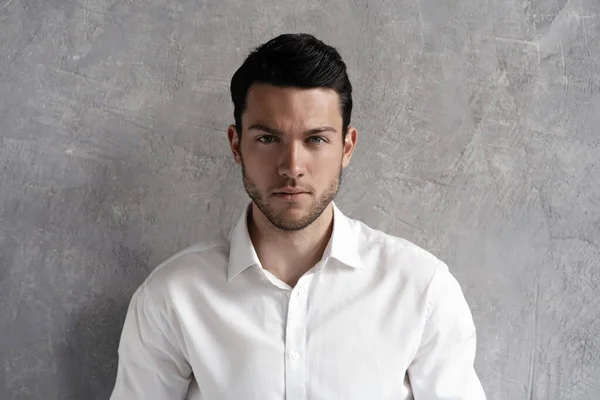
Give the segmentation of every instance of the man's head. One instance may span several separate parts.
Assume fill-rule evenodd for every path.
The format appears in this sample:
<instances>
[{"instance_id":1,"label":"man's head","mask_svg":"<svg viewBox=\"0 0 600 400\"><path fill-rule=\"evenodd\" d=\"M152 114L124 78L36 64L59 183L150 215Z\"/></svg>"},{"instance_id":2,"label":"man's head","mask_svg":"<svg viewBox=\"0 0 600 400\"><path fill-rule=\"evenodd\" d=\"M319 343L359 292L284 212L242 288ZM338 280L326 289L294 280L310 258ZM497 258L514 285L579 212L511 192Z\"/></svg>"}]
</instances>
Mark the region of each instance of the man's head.
<instances>
[{"instance_id":1,"label":"man's head","mask_svg":"<svg viewBox=\"0 0 600 400\"><path fill-rule=\"evenodd\" d=\"M283 230L293 231L305 228L318 218L334 198L339 188L342 168L347 167L356 142L357 131L349 126L352 107L352 89L344 63L336 50L312 36L304 34L287 34L276 37L253 51L234 75L231 82L231 94L234 105L235 124L228 128L228 138L237 163L241 165L246 191L258 208L273 225ZM304 192L292 196L283 193Z\"/></svg>"}]
</instances>

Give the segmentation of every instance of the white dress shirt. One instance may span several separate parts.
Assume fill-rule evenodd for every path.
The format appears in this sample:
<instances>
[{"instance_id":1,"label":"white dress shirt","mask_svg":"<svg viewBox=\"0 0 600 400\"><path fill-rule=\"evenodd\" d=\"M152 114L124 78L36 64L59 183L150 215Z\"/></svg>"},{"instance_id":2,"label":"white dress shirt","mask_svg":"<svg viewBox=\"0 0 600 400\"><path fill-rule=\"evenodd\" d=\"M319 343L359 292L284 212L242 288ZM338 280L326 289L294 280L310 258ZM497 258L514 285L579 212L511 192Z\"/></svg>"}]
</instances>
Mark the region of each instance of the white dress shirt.
<instances>
[{"instance_id":1,"label":"white dress shirt","mask_svg":"<svg viewBox=\"0 0 600 400\"><path fill-rule=\"evenodd\" d=\"M117 377L111 400L246 400L320 400L382 400L386 399L447 400L485 400L485 395L473 366L476 347L476 333L471 313L459 284L442 261L413 243L384 233L346 216L334 205L334 225L331 238L320 262L300 278L294 289L262 268L249 236L247 224L248 207L232 230L229 238L197 244L177 254L156 268L134 294L127 313L118 350L119 358Z\"/></svg>"}]
</instances>

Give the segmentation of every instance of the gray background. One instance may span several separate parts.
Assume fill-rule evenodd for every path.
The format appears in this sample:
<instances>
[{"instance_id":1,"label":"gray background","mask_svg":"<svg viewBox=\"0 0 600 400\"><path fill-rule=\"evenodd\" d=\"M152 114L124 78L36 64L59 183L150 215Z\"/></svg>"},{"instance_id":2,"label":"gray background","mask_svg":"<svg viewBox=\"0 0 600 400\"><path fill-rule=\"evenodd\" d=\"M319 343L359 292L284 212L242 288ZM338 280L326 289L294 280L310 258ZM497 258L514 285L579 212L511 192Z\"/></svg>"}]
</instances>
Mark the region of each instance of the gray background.
<instances>
[{"instance_id":1,"label":"gray background","mask_svg":"<svg viewBox=\"0 0 600 400\"><path fill-rule=\"evenodd\" d=\"M115 377L118 339L130 296L153 267L174 253L217 230L228 231L248 200L226 142L226 127L233 119L228 89L230 77L251 48L282 32L310 32L338 48L348 65L355 91L353 123L360 130L358 147L336 202L345 213L381 230L410 239L445 260L463 287L478 329L477 370L490 399L600 399L600 4L598 0L537 0L304 1L14 0L0 0L0 399L107 399Z\"/></svg>"}]
</instances>

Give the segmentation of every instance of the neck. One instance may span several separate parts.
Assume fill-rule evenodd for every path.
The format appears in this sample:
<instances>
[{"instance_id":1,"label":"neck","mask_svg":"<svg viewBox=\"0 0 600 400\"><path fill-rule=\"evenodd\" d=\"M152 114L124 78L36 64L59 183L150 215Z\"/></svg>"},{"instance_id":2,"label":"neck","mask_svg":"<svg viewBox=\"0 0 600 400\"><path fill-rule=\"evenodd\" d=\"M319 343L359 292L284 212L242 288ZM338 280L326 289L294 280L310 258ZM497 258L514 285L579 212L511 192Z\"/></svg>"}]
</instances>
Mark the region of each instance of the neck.
<instances>
[{"instance_id":1,"label":"neck","mask_svg":"<svg viewBox=\"0 0 600 400\"><path fill-rule=\"evenodd\" d=\"M333 206L331 202L320 216L309 226L299 231L283 231L273 225L256 206L252 203L251 215L248 221L249 233L251 240L263 267L284 282L293 287L304 273L311 269L322 257L331 236L333 227Z\"/></svg>"}]
</instances>

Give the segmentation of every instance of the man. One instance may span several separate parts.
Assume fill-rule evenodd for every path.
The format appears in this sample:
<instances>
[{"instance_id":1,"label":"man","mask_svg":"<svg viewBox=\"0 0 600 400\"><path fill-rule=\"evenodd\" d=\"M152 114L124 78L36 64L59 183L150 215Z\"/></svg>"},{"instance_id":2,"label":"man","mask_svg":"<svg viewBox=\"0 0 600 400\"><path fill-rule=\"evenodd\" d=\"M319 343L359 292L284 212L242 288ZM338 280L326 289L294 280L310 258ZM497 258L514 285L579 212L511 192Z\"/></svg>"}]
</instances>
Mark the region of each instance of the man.
<instances>
[{"instance_id":1,"label":"man","mask_svg":"<svg viewBox=\"0 0 600 400\"><path fill-rule=\"evenodd\" d=\"M231 79L235 124L228 127L229 143L236 163L241 166L245 189L252 200L227 239L204 242L180 252L155 269L134 294L128 310L119 347L119 365L112 400L187 399L197 400L254 399L349 399L483 400L485 396L473 366L476 344L475 326L460 287L443 262L410 242L386 234L345 216L333 202L339 187L342 169L348 165L357 141L357 130L350 126L352 91L345 65L337 51L308 34L286 34L273 39L252 52Z\"/></svg>"}]
</instances>

